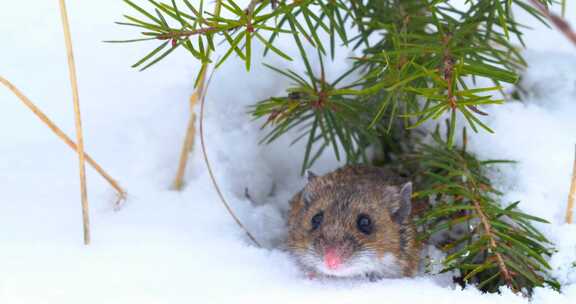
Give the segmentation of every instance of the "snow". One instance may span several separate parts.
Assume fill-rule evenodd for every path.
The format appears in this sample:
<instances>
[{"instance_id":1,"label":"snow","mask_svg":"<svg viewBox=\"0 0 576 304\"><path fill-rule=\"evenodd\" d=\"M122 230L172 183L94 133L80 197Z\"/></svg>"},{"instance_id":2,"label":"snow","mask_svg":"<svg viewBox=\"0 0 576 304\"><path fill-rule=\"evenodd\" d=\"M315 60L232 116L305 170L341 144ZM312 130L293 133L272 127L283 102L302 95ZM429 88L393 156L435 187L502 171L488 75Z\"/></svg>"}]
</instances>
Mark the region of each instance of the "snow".
<instances>
[{"instance_id":1,"label":"snow","mask_svg":"<svg viewBox=\"0 0 576 304\"><path fill-rule=\"evenodd\" d=\"M188 99L198 66L185 52L178 52L143 74L128 67L154 46L150 45L110 45L100 41L128 37L128 30L112 24L128 9L121 1L99 1L68 1L78 70L86 149L128 191L130 197L121 211L113 211L114 192L98 174L88 167L93 243L88 247L82 246L77 157L5 89L0 89L0 198L0 303L164 303L201 302L216 303L313 302L350 303L362 300L401 303L433 301L440 303L528 303L505 289L501 295L483 294L471 287L460 291L439 278L425 276L409 279L391 279L374 282L306 280L290 258L275 247L284 232L281 214L287 207L288 198L304 183L298 175L303 146L288 147L289 137L269 146L258 146L260 124L246 115L247 105L280 92L288 82L258 65L248 74L241 63L231 61L215 74L207 100L206 127L207 147L217 179L227 199L243 221L265 245L265 249L254 248L219 203L196 144L187 172L187 185L181 193L170 189L189 113ZM522 210L549 219L552 224L539 226L560 250L551 259L554 274L564 286L562 295L544 288L537 289L532 303L572 303L576 302L576 225L562 224L573 159L576 128L576 56L571 44L554 31L539 26L527 35L529 68L522 81L528 92L526 100L493 107L487 123L496 130L496 136L482 133L473 137L469 148L483 158L505 158L518 160L518 165L504 166L494 177L501 178L507 201L521 200ZM0 12L3 54L0 60L0 74L12 81L72 138L74 133L72 105L57 1L12 1ZM324 173L339 166L331 156L325 156L314 167L315 172ZM303 68L270 56L264 61L280 67ZM244 188L249 188L257 206L244 198ZM283 49L295 51L287 39ZM329 67L333 73L344 66ZM267 195L275 188L274 196Z\"/></svg>"}]
</instances>

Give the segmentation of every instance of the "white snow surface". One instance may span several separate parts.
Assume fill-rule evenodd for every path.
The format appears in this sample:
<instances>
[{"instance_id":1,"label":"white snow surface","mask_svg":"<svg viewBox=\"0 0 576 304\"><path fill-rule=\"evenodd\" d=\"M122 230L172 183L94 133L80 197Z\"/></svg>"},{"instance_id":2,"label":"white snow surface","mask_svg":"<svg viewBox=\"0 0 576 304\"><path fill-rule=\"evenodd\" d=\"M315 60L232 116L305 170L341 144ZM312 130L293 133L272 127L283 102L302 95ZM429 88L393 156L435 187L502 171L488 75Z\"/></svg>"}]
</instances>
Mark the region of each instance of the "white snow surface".
<instances>
[{"instance_id":1,"label":"white snow surface","mask_svg":"<svg viewBox=\"0 0 576 304\"><path fill-rule=\"evenodd\" d=\"M251 121L246 107L266 97L282 93L289 82L257 64L248 74L239 60L230 60L215 75L208 94L205 124L208 151L219 184L236 213L266 246L265 250L254 247L225 212L210 181L197 143L186 173L187 186L180 192L170 190L189 114L188 100L198 64L182 50L145 72L138 72L128 67L155 46L151 44L129 45L104 44L103 40L126 38L135 33L112 23L130 10L120 1L68 1L78 72L86 149L130 194L121 211L113 211L114 190L88 166L89 196L93 243L87 247L82 244L77 156L57 138L5 88L0 89L0 303L316 303L350 303L372 301L391 303L529 303L505 288L501 294L483 294L473 288L462 290L431 276L370 282L310 280L303 276L288 255L274 247L284 232L281 212L287 208L288 198L304 184L299 175L303 146L288 147L289 137L268 146L258 146L260 121ZM482 158L518 160L516 165L504 166L494 176L501 179L506 201L521 200L520 209L547 219L553 224L537 226L557 245L558 251L551 259L554 274L563 285L562 295L546 288L536 289L532 303L576 303L576 225L563 224L576 138L576 49L557 33L530 21L536 28L527 35L529 68L521 81L529 93L523 102L511 102L490 108L487 121L497 134L480 133L472 138L469 147ZM2 39L0 74L13 82L74 139L73 110L57 1L2 1L0 32ZM313 167L317 173L326 173L340 165L328 154ZM289 67L300 71L303 65L280 60L272 55L263 60L281 68ZM259 204L254 206L242 196L246 186ZM283 47L298 58L289 38L281 41ZM346 64L329 65L328 76L344 69ZM267 196L274 184L277 191L273 197ZM568 13L576 8L569 2ZM341 52L339 62L348 54Z\"/></svg>"}]
</instances>

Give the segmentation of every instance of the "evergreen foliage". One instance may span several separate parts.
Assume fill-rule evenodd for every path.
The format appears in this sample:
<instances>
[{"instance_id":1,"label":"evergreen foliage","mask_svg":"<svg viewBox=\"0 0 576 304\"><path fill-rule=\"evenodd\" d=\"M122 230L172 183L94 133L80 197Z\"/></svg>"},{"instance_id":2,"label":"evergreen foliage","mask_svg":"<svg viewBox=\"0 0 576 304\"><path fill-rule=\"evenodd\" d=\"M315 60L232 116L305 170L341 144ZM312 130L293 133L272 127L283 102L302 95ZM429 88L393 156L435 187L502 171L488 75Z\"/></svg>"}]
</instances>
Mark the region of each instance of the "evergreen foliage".
<instances>
[{"instance_id":1,"label":"evergreen foliage","mask_svg":"<svg viewBox=\"0 0 576 304\"><path fill-rule=\"evenodd\" d=\"M291 80L292 84L284 96L271 97L256 103L252 109L253 117L266 118L264 126L270 131L262 140L268 144L291 130L298 130L294 141L305 140L307 146L301 172L309 168L322 153L328 152L350 163L399 164L410 155L418 155L418 166L406 165L420 173L418 197L434 197L434 201L421 216L418 223L423 230L423 239L462 224L468 229L462 238L445 241L440 248L449 254L444 261L445 271L458 270L461 282L477 284L480 289L492 292L505 284L515 291L529 291L534 287L548 284L558 289L558 284L547 273L549 266L544 258L551 253L550 243L531 223L545 221L517 210L518 202L503 208L499 200L500 194L486 177L487 167L498 162L478 160L455 145L457 119L464 119L466 126L476 132L493 132L481 119L487 115L480 107L503 103L493 95L501 89L501 83L515 83L518 79L517 70L526 64L518 48L510 41L514 38L522 44L522 25L514 19L513 9L521 9L545 23L544 16L526 0L468 0L457 7L450 0L369 0L355 1L333 0L252 0L244 9L233 0L217 0L214 10L207 10L203 0L192 3L188 0L163 2L151 0L144 6L125 0L133 15L124 15L126 20L117 23L141 29L141 36L135 39L115 42L153 41L160 44L132 66L145 70L179 48L185 49L206 68L208 63L214 63L216 69L224 62L234 57L244 61L247 69L251 68L254 42L265 45L264 56L271 53L288 60L299 60L304 63L305 71L280 70L272 66L267 67ZM362 53L354 59L350 69L328 81L324 65L334 58L336 45L345 45ZM423 123L447 117L445 140L436 133L434 145L417 145L421 137L414 133ZM291 57L276 44L279 35L291 36L299 51L297 59ZM470 86L479 78L489 79L493 84L487 87ZM309 56L319 57L320 71L316 73ZM376 159L371 159L366 152L369 146L377 151ZM216 62L212 55L217 48L224 54ZM552 0L539 0L547 7Z\"/></svg>"},{"instance_id":2,"label":"evergreen foliage","mask_svg":"<svg viewBox=\"0 0 576 304\"><path fill-rule=\"evenodd\" d=\"M530 294L534 287L547 285L559 291L559 283L545 272L551 269L545 258L550 256L553 251L551 242L533 226L533 222L548 223L546 220L520 212L517 207L520 202L515 202L503 207L500 200L502 193L496 190L487 176L489 166L510 162L499 160L480 161L462 149L446 149L437 131L433 136L434 144L422 144L415 158L418 164L421 190L416 194L416 198L430 199L430 205L419 217L416 223L421 229L421 239L429 239L438 233L457 230L456 237L443 238L438 247L447 254L443 262L444 268L442 272L456 270L460 272L459 282L463 284L474 283L482 290L492 292L497 291L499 286L506 285L513 290Z\"/></svg>"}]
</instances>

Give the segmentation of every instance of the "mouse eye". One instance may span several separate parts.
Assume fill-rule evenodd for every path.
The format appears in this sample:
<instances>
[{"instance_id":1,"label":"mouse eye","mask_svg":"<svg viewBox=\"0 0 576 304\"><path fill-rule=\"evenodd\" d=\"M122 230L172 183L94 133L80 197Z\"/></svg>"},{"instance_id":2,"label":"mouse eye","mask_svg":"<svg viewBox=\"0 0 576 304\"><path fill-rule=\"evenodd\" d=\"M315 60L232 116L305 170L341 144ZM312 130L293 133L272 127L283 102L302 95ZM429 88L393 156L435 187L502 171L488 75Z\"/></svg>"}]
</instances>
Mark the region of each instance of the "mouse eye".
<instances>
[{"instance_id":1,"label":"mouse eye","mask_svg":"<svg viewBox=\"0 0 576 304\"><path fill-rule=\"evenodd\" d=\"M364 214L360 214L359 216L358 214L356 225L357 223L357 229L364 234L368 235L372 233L373 229L373 226L371 218L368 215Z\"/></svg>"},{"instance_id":2,"label":"mouse eye","mask_svg":"<svg viewBox=\"0 0 576 304\"><path fill-rule=\"evenodd\" d=\"M312 217L311 222L312 230L316 230L322 223L323 219L323 211L321 211Z\"/></svg>"}]
</instances>

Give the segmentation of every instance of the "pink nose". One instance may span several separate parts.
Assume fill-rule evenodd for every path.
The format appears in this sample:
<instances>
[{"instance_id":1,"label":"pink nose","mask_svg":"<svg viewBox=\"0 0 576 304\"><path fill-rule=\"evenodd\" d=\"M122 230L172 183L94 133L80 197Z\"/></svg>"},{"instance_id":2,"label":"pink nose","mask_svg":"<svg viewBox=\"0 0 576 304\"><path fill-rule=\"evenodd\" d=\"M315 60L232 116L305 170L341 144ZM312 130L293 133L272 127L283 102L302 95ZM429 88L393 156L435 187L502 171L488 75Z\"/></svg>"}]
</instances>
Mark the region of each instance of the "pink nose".
<instances>
[{"instance_id":1,"label":"pink nose","mask_svg":"<svg viewBox=\"0 0 576 304\"><path fill-rule=\"evenodd\" d=\"M329 248L331 249L326 249L324 256L324 261L326 265L329 269L334 270L338 268L342 263L341 258L337 251L335 249Z\"/></svg>"}]
</instances>

